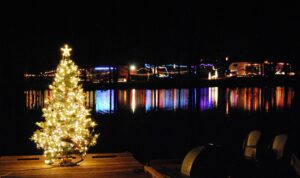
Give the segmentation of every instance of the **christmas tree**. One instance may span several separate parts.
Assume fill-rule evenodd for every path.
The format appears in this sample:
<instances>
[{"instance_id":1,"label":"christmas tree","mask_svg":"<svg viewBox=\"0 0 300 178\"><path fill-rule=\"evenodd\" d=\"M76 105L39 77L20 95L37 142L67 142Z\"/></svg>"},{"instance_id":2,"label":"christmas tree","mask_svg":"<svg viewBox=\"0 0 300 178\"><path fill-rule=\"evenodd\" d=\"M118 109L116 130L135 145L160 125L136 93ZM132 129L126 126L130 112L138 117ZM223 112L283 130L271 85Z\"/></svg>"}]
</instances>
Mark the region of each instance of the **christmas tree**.
<instances>
[{"instance_id":1,"label":"christmas tree","mask_svg":"<svg viewBox=\"0 0 300 178\"><path fill-rule=\"evenodd\" d=\"M44 149L45 163L50 164L70 165L77 164L70 161L73 154L81 155L82 161L89 147L95 145L99 135L94 133L94 128L96 124L90 117L90 111L85 106L85 95L81 85L79 85L79 73L78 68L70 58L70 51L73 50L66 45L62 49L62 58L57 68L54 81L49 87L52 93L51 97L45 101L45 108L43 108L43 116L46 121L36 123L40 128L35 132L31 138L37 144L37 148Z\"/></svg>"}]
</instances>

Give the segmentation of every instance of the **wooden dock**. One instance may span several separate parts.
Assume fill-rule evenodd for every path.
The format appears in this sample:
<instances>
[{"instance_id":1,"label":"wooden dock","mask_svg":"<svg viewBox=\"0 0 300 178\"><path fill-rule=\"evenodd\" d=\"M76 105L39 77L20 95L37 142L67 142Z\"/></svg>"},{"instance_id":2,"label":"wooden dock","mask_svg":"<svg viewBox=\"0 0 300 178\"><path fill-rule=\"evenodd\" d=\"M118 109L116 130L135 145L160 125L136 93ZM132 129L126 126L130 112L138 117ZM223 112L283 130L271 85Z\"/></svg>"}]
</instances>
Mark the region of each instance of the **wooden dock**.
<instances>
[{"instance_id":1,"label":"wooden dock","mask_svg":"<svg viewBox=\"0 0 300 178\"><path fill-rule=\"evenodd\" d=\"M69 177L75 178L76 177L84 178L93 177L93 178L100 177L106 177L121 178L125 177L138 178L147 178L152 176L144 172L144 166L140 163L129 153L109 153L107 154L88 154L83 162L79 163L79 166L67 167L57 167L44 164L44 157L40 155L22 156L6 156L0 157L0 177L23 177L21 178L30 177L36 177L41 178L56 177L60 178Z\"/></svg>"},{"instance_id":2,"label":"wooden dock","mask_svg":"<svg viewBox=\"0 0 300 178\"><path fill-rule=\"evenodd\" d=\"M144 167L145 172L146 172L152 175L153 178L157 178L176 177L183 177L180 172L181 162L183 161L179 160L169 159L171 160L151 160L148 165ZM165 172L168 172L168 174L165 174Z\"/></svg>"}]
</instances>

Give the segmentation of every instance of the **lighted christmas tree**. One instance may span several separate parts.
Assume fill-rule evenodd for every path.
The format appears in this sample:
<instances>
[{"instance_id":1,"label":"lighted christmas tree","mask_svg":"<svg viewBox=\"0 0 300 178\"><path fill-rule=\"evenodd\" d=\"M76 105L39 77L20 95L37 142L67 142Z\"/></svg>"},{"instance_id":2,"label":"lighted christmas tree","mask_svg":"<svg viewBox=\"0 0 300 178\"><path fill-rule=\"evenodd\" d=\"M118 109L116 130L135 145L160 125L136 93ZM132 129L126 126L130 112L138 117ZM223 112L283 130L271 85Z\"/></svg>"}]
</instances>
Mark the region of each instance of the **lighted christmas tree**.
<instances>
[{"instance_id":1,"label":"lighted christmas tree","mask_svg":"<svg viewBox=\"0 0 300 178\"><path fill-rule=\"evenodd\" d=\"M81 85L79 85L78 67L75 64L70 58L70 51L73 50L66 45L62 49L62 58L57 68L54 81L49 87L52 93L51 97L45 101L45 108L43 108L43 116L46 121L36 123L40 128L33 135L31 139L36 142L38 148L44 149L45 163L48 164L73 165L71 157L73 154L80 155L82 161L89 147L95 145L99 134L94 134L94 128L96 124L90 117L90 110L86 109L85 104L85 95Z\"/></svg>"}]
</instances>

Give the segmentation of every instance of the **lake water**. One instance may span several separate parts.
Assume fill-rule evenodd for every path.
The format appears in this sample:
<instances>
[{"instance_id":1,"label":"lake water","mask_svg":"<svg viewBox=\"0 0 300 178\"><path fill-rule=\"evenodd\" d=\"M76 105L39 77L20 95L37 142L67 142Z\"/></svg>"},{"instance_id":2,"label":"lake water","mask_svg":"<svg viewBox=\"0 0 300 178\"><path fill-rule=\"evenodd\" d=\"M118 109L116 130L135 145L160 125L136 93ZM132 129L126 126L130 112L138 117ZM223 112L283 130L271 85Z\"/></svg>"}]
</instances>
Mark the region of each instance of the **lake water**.
<instances>
[{"instance_id":1,"label":"lake water","mask_svg":"<svg viewBox=\"0 0 300 178\"><path fill-rule=\"evenodd\" d=\"M137 112L164 111L170 111L175 112L180 110L193 111L200 111L219 110L228 114L233 111L259 112L280 111L289 110L293 104L295 92L293 87L274 87L270 88L266 87L230 88L207 87L205 88L179 89L136 89L118 90L114 89L86 91L86 107L90 108L94 114L111 114L123 111L127 111L133 113ZM26 99L26 108L29 110L39 110L44 106L44 102L46 98L51 96L51 91L47 90L30 90L25 91Z\"/></svg>"},{"instance_id":2,"label":"lake water","mask_svg":"<svg viewBox=\"0 0 300 178\"><path fill-rule=\"evenodd\" d=\"M96 146L92 147L88 152L122 152L127 151L131 152L141 161L146 161L150 159L181 158L191 149L202 144L213 142L223 145L228 145L236 154L240 152L246 134L253 129L261 129L266 138L271 138L278 133L289 133L289 142L298 143L300 132L298 115L300 114L299 105L299 94L297 88L284 86L276 87L218 87L158 89L120 89L94 90L86 91L86 107L91 109L92 118L98 123L97 130L101 135ZM24 155L41 154L42 150L36 149L36 145L29 139L37 127L34 122L45 120L42 116L42 110L46 98L51 96L51 90L23 90L16 88L5 95L7 99L3 111L10 116L2 118L4 124L0 124L0 155ZM300 151L299 147L294 146L294 150ZM269 139L265 143L269 143Z\"/></svg>"}]
</instances>

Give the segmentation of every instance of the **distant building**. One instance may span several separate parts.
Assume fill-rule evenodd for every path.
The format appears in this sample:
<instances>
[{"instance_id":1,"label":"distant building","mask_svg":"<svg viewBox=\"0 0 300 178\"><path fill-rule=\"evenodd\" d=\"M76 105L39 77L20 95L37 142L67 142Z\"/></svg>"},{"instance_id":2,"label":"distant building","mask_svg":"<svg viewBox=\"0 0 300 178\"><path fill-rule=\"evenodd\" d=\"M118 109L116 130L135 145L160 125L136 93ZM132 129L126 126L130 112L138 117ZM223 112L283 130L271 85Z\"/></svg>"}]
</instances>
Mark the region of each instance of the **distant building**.
<instances>
[{"instance_id":1,"label":"distant building","mask_svg":"<svg viewBox=\"0 0 300 178\"><path fill-rule=\"evenodd\" d=\"M286 62L281 62L275 63L277 62L271 62L266 60L262 63L258 63L240 62L234 62L229 65L229 70L230 72L229 77L235 76L239 77L256 76L265 76L265 77L277 75L285 75L292 76L296 74L293 72L291 64Z\"/></svg>"},{"instance_id":2,"label":"distant building","mask_svg":"<svg viewBox=\"0 0 300 178\"><path fill-rule=\"evenodd\" d=\"M198 78L211 79L218 78L216 74L217 74L217 70L214 65L215 64L207 63L202 63L200 64L196 66L195 65L196 73L195 71L196 76L200 77Z\"/></svg>"},{"instance_id":3,"label":"distant building","mask_svg":"<svg viewBox=\"0 0 300 178\"><path fill-rule=\"evenodd\" d=\"M129 70L129 66L125 65L123 66L119 66L117 67L118 75L118 82L125 82L129 81L129 74L130 76Z\"/></svg>"},{"instance_id":4,"label":"distant building","mask_svg":"<svg viewBox=\"0 0 300 178\"><path fill-rule=\"evenodd\" d=\"M257 76L262 75L262 64L258 63L255 63L251 64L247 64L246 69L246 76Z\"/></svg>"},{"instance_id":5,"label":"distant building","mask_svg":"<svg viewBox=\"0 0 300 178\"><path fill-rule=\"evenodd\" d=\"M273 76L275 75L275 67L274 62L271 62L267 60L266 59L262 65L263 66L262 69L262 75L266 77Z\"/></svg>"},{"instance_id":6,"label":"distant building","mask_svg":"<svg viewBox=\"0 0 300 178\"><path fill-rule=\"evenodd\" d=\"M91 75L90 73L91 78L90 80L94 83L102 83L113 82L113 72L115 69L115 67L107 66L98 66L92 69L91 70Z\"/></svg>"},{"instance_id":7,"label":"distant building","mask_svg":"<svg viewBox=\"0 0 300 178\"><path fill-rule=\"evenodd\" d=\"M199 63L195 65L186 65L170 64L156 65L150 64L138 65L134 64L130 65L114 66L99 66L88 69L79 69L78 74L80 81L84 82L103 83L128 82L135 81L141 81L143 82L155 80L159 78L166 78L164 80L171 78L176 80L178 77L184 79L221 79L224 77L250 77L254 76L271 77L277 75L290 76L294 76L295 74L292 69L292 65L287 62L274 62L266 60L261 63L254 63L242 61L243 62L234 62L230 63L227 59L226 63ZM56 73L55 69L35 74L25 73L24 78L28 81L35 80L48 81L52 81Z\"/></svg>"},{"instance_id":8,"label":"distant building","mask_svg":"<svg viewBox=\"0 0 300 178\"><path fill-rule=\"evenodd\" d=\"M292 67L290 63L289 63L280 62L276 64L275 71L275 75L287 75L291 76L296 74L292 71Z\"/></svg>"},{"instance_id":9,"label":"distant building","mask_svg":"<svg viewBox=\"0 0 300 178\"><path fill-rule=\"evenodd\" d=\"M239 77L241 76L245 76L247 75L246 70L247 66L252 65L248 62L234 62L230 64L229 67L229 71L230 71L229 75L230 77L235 76Z\"/></svg>"}]
</instances>

